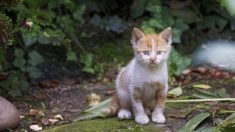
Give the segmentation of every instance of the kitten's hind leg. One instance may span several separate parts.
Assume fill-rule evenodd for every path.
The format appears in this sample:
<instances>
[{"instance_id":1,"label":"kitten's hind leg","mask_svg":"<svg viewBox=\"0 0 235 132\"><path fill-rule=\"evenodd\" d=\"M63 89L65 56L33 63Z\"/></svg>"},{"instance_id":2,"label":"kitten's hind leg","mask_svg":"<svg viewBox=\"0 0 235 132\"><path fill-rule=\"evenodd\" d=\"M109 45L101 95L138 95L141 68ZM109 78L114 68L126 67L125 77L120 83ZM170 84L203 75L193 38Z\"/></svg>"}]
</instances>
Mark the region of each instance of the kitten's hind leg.
<instances>
[{"instance_id":1,"label":"kitten's hind leg","mask_svg":"<svg viewBox=\"0 0 235 132\"><path fill-rule=\"evenodd\" d=\"M129 101L127 97L128 97L128 95L125 97L119 98L120 104L120 109L118 113L118 118L123 119L130 119L132 117L131 110L129 109L131 109Z\"/></svg>"}]
</instances>

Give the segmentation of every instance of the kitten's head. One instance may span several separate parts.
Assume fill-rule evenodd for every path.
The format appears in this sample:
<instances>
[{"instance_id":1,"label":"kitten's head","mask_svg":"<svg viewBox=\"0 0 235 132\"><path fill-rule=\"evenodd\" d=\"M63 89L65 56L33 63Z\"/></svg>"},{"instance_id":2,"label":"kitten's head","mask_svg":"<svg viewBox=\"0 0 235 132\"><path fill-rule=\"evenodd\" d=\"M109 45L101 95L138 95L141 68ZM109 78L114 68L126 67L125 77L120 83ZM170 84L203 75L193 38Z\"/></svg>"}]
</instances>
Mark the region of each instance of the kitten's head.
<instances>
[{"instance_id":1,"label":"kitten's head","mask_svg":"<svg viewBox=\"0 0 235 132\"><path fill-rule=\"evenodd\" d=\"M145 34L140 30L136 28L134 28L132 32L132 36L131 43L132 43L136 58L138 62L144 64L153 66L161 63L162 62L166 61L169 55L170 49L171 49L172 37L172 31L170 27L168 27L160 33L158 34Z\"/></svg>"}]
</instances>

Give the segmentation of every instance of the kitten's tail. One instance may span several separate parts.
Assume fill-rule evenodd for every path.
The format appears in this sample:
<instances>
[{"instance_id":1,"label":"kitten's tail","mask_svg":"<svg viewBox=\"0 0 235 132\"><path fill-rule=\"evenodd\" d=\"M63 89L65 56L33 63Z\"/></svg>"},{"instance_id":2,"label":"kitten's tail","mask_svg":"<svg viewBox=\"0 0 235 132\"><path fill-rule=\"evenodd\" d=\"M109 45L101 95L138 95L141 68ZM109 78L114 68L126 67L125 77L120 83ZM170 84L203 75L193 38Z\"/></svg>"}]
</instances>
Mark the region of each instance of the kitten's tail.
<instances>
[{"instance_id":1,"label":"kitten's tail","mask_svg":"<svg viewBox=\"0 0 235 132\"><path fill-rule=\"evenodd\" d=\"M115 93L112 97L109 107L107 108L102 109L102 113L106 116L115 116L117 113L120 107L119 108L119 103L118 98L116 94Z\"/></svg>"}]
</instances>

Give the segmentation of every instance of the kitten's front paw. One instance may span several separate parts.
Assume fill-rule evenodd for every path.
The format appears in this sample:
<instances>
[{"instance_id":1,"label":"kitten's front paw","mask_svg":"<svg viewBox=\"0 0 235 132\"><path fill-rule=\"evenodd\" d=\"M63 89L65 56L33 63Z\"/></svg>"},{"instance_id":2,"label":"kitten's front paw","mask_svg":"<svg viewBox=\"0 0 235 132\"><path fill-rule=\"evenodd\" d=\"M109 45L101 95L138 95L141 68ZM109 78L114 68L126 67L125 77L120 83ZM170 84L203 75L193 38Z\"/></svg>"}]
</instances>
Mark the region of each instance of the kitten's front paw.
<instances>
[{"instance_id":1,"label":"kitten's front paw","mask_svg":"<svg viewBox=\"0 0 235 132\"><path fill-rule=\"evenodd\" d=\"M158 114L156 115L152 115L152 121L158 123L165 123L165 118L163 114Z\"/></svg>"},{"instance_id":2,"label":"kitten's front paw","mask_svg":"<svg viewBox=\"0 0 235 132\"><path fill-rule=\"evenodd\" d=\"M118 113L118 118L123 119L130 119L131 117L132 116L130 111L123 109L121 109Z\"/></svg>"},{"instance_id":3,"label":"kitten's front paw","mask_svg":"<svg viewBox=\"0 0 235 132\"><path fill-rule=\"evenodd\" d=\"M135 119L136 122L140 124L147 124L149 121L149 119L147 115L139 115L141 116L136 116Z\"/></svg>"}]
</instances>

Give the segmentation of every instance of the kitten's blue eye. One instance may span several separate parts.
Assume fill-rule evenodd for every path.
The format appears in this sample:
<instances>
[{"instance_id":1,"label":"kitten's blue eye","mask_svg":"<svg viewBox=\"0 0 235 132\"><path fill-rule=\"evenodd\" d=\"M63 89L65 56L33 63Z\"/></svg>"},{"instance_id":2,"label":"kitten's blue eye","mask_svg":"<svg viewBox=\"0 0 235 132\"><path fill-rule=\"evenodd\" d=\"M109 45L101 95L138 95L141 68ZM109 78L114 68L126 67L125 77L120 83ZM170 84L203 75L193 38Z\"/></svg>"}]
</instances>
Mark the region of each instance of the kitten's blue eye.
<instances>
[{"instance_id":1,"label":"kitten's blue eye","mask_svg":"<svg viewBox=\"0 0 235 132\"><path fill-rule=\"evenodd\" d=\"M144 56L145 55L149 55L149 51L145 51L147 50L143 51Z\"/></svg>"},{"instance_id":2,"label":"kitten's blue eye","mask_svg":"<svg viewBox=\"0 0 235 132\"><path fill-rule=\"evenodd\" d=\"M162 54L162 52L163 51L159 50L155 53L158 55Z\"/></svg>"}]
</instances>

